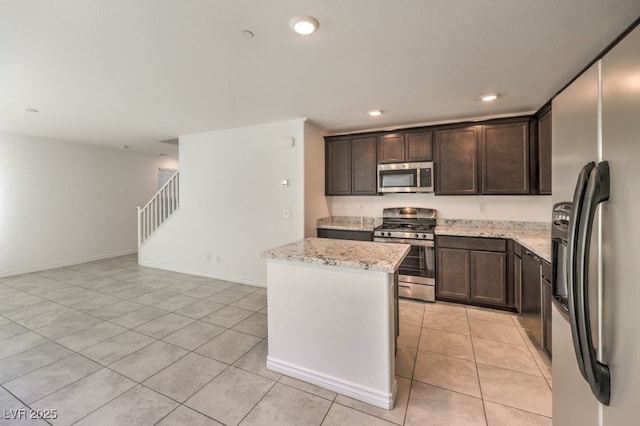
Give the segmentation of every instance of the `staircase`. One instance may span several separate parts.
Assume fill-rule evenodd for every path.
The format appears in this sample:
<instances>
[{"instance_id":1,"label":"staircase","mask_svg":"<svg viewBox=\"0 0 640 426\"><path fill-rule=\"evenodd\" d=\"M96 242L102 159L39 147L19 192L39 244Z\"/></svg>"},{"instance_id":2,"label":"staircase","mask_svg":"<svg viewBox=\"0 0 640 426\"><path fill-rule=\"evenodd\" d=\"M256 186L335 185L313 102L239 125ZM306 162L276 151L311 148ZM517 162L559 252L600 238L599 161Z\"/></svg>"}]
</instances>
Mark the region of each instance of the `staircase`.
<instances>
[{"instance_id":1,"label":"staircase","mask_svg":"<svg viewBox=\"0 0 640 426\"><path fill-rule=\"evenodd\" d=\"M137 206L138 234L138 248L140 248L144 243L173 213L173 212L179 208L179 172L176 172L158 191L144 207Z\"/></svg>"}]
</instances>

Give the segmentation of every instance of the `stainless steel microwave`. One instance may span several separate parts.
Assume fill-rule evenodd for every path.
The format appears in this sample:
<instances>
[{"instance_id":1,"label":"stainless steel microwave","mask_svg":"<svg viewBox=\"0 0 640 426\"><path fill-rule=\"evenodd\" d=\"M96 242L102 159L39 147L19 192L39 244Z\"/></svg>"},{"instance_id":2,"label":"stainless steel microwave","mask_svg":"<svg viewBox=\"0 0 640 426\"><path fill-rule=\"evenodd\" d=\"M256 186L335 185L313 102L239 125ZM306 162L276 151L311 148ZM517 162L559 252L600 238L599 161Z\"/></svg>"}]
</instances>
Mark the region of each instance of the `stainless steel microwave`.
<instances>
[{"instance_id":1,"label":"stainless steel microwave","mask_svg":"<svg viewBox=\"0 0 640 426\"><path fill-rule=\"evenodd\" d=\"M400 163L382 164L378 165L378 193L384 193L421 192L434 192L434 183L433 162L416 162L414 163Z\"/></svg>"}]
</instances>

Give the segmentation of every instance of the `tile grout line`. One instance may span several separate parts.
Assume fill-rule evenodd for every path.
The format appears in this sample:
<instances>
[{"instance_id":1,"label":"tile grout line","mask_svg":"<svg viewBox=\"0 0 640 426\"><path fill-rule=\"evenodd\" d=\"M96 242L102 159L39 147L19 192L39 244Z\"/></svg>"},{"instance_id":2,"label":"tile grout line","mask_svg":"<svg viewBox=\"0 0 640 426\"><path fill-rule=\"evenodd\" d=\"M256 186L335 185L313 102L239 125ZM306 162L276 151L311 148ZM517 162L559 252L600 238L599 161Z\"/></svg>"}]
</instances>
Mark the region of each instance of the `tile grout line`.
<instances>
[{"instance_id":1,"label":"tile grout line","mask_svg":"<svg viewBox=\"0 0 640 426\"><path fill-rule=\"evenodd\" d=\"M480 375L479 373L477 357L476 356L475 345L473 341L473 338L470 334L470 339L476 372L476 376L478 380L478 385L480 393L483 413L484 417L485 424L487 425L489 424L487 416L486 408L485 399L484 393L482 387ZM469 329L471 334L471 328L469 324Z\"/></svg>"},{"instance_id":2,"label":"tile grout line","mask_svg":"<svg viewBox=\"0 0 640 426\"><path fill-rule=\"evenodd\" d=\"M278 381L274 381L274 382L269 388L251 408L242 418L238 423L238 425L242 423L258 405L273 388L279 383Z\"/></svg>"}]
</instances>

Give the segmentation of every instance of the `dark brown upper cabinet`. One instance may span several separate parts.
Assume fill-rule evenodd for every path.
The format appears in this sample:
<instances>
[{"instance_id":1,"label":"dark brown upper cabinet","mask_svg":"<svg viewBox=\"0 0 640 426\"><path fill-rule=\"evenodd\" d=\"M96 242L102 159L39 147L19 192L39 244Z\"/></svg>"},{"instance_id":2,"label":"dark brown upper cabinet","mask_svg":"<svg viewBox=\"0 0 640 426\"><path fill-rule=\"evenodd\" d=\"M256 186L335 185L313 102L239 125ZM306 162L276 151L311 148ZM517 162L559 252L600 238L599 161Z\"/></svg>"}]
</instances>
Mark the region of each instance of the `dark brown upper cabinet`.
<instances>
[{"instance_id":1,"label":"dark brown upper cabinet","mask_svg":"<svg viewBox=\"0 0 640 426\"><path fill-rule=\"evenodd\" d=\"M432 131L419 131L417 132L409 132L405 133L405 161L410 162L433 161L432 136Z\"/></svg>"},{"instance_id":2,"label":"dark brown upper cabinet","mask_svg":"<svg viewBox=\"0 0 640 426\"><path fill-rule=\"evenodd\" d=\"M342 138L325 138L325 195L377 195L377 139L374 135L365 137Z\"/></svg>"},{"instance_id":3,"label":"dark brown upper cabinet","mask_svg":"<svg viewBox=\"0 0 640 426\"><path fill-rule=\"evenodd\" d=\"M370 137L352 138L351 145L351 184L351 195L377 195L377 158L376 154L377 146L377 142L376 137Z\"/></svg>"},{"instance_id":4,"label":"dark brown upper cabinet","mask_svg":"<svg viewBox=\"0 0 640 426\"><path fill-rule=\"evenodd\" d=\"M530 194L530 154L529 121L512 123L489 125L482 126L482 136L480 145L481 183L481 193L486 195L505 194Z\"/></svg>"},{"instance_id":5,"label":"dark brown upper cabinet","mask_svg":"<svg viewBox=\"0 0 640 426\"><path fill-rule=\"evenodd\" d=\"M378 142L378 163L416 162L427 161L432 161L433 157L432 150L432 131L414 131L412 132L396 133L381 135Z\"/></svg>"},{"instance_id":6,"label":"dark brown upper cabinet","mask_svg":"<svg viewBox=\"0 0 640 426\"><path fill-rule=\"evenodd\" d=\"M464 123L408 129L390 132L378 132L326 137L326 162L325 195L377 195L377 164L404 162L434 161L435 195L499 195L550 194L551 172L551 116L549 110L545 109L535 116L530 116L491 120L480 123Z\"/></svg>"},{"instance_id":7,"label":"dark brown upper cabinet","mask_svg":"<svg viewBox=\"0 0 640 426\"><path fill-rule=\"evenodd\" d=\"M392 134L380 135L378 147L378 153L379 163L386 163L405 162L405 144L404 135L399 133Z\"/></svg>"},{"instance_id":8,"label":"dark brown upper cabinet","mask_svg":"<svg viewBox=\"0 0 640 426\"><path fill-rule=\"evenodd\" d=\"M470 195L479 194L480 190L478 179L478 126L470 126L461 128L435 131L435 174L436 194L443 195Z\"/></svg>"},{"instance_id":9,"label":"dark brown upper cabinet","mask_svg":"<svg viewBox=\"0 0 640 426\"><path fill-rule=\"evenodd\" d=\"M325 147L325 195L351 195L351 139L338 139L336 140L326 140Z\"/></svg>"},{"instance_id":10,"label":"dark brown upper cabinet","mask_svg":"<svg viewBox=\"0 0 640 426\"><path fill-rule=\"evenodd\" d=\"M538 182L539 194L547 195L551 194L551 157L552 135L552 119L551 112L550 110L540 117L538 121L538 143L537 150L539 165L539 171Z\"/></svg>"}]
</instances>

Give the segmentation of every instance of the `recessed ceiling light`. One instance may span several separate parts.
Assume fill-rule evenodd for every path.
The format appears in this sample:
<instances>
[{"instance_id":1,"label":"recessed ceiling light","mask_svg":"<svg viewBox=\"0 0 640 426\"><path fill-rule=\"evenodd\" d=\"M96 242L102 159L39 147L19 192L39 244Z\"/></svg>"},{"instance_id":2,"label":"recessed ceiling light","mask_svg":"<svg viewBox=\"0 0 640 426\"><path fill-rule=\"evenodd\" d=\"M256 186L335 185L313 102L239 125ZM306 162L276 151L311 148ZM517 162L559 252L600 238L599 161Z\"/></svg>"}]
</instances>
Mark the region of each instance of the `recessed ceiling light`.
<instances>
[{"instance_id":1,"label":"recessed ceiling light","mask_svg":"<svg viewBox=\"0 0 640 426\"><path fill-rule=\"evenodd\" d=\"M40 111L34 108L26 107L24 109L23 107L23 112L36 113Z\"/></svg>"},{"instance_id":2,"label":"recessed ceiling light","mask_svg":"<svg viewBox=\"0 0 640 426\"><path fill-rule=\"evenodd\" d=\"M164 153L162 153L158 155L162 156L168 156L168 154Z\"/></svg>"},{"instance_id":3,"label":"recessed ceiling light","mask_svg":"<svg viewBox=\"0 0 640 426\"><path fill-rule=\"evenodd\" d=\"M489 93L484 95L483 95L479 98L484 102L490 102L495 100L501 95L497 93Z\"/></svg>"},{"instance_id":4,"label":"recessed ceiling light","mask_svg":"<svg viewBox=\"0 0 640 426\"><path fill-rule=\"evenodd\" d=\"M291 19L289 23L291 29L298 34L303 35L310 35L318 29L319 25L318 20L310 16L298 16Z\"/></svg>"},{"instance_id":5,"label":"recessed ceiling light","mask_svg":"<svg viewBox=\"0 0 640 426\"><path fill-rule=\"evenodd\" d=\"M383 111L379 109L375 109L377 110L371 110L367 112L368 115L372 117L378 117L382 115L383 113Z\"/></svg>"},{"instance_id":6,"label":"recessed ceiling light","mask_svg":"<svg viewBox=\"0 0 640 426\"><path fill-rule=\"evenodd\" d=\"M253 32L252 32L248 30L241 30L240 32L239 30L239 35L244 39L252 39L254 36Z\"/></svg>"}]
</instances>

